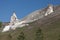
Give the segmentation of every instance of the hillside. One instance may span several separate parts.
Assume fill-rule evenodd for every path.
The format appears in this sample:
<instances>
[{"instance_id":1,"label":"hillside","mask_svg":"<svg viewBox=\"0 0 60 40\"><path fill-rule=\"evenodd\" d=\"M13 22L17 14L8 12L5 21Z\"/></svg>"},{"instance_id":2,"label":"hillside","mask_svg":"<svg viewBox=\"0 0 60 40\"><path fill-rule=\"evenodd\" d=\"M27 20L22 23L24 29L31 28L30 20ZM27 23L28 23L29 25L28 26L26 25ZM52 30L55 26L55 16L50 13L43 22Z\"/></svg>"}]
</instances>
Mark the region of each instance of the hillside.
<instances>
[{"instance_id":1,"label":"hillside","mask_svg":"<svg viewBox=\"0 0 60 40\"><path fill-rule=\"evenodd\" d=\"M53 12L49 15L48 16L44 16L44 17L31 23L29 23L29 26L21 27L23 28L18 28L14 31L15 30L10 30L9 32L5 32L5 33L0 32L0 40L60 40L60 6L56 6L55 8L54 6L54 12ZM42 12L44 11L45 13L46 10L46 8L41 11ZM25 19L26 19L26 18L25 17ZM44 13L43 13L43 14L44 14Z\"/></svg>"}]
</instances>

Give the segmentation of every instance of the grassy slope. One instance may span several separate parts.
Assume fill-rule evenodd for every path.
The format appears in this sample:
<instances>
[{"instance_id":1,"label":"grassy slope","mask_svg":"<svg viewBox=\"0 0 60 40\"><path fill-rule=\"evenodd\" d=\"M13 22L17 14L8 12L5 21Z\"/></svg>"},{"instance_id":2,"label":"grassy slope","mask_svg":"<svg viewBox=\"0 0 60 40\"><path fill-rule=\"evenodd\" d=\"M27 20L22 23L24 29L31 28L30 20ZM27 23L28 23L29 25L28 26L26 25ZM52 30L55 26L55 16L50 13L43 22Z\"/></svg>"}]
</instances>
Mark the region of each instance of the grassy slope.
<instances>
[{"instance_id":1,"label":"grassy slope","mask_svg":"<svg viewBox=\"0 0 60 40\"><path fill-rule=\"evenodd\" d=\"M22 32L23 30L24 34L24 35L26 39L27 40L34 40L35 38L35 33L38 28L42 28L41 29L43 33L43 39L46 40L58 40L60 37L60 19L57 20L57 21L50 23L51 22L47 23L47 26L44 22L44 26L43 24L41 25L39 25L38 21L34 23L32 23L27 27L22 28L18 29L17 29L14 31L12 31L4 33L0 33L0 40L17 40L17 38L21 31ZM13 37L11 38L10 38L11 35ZM10 36L9 36L9 35L10 35Z\"/></svg>"},{"instance_id":2,"label":"grassy slope","mask_svg":"<svg viewBox=\"0 0 60 40\"><path fill-rule=\"evenodd\" d=\"M57 11L56 11L52 14L46 17L45 17L42 19L37 20L36 22L30 23L30 25L22 28L16 29L15 31L11 31L4 33L0 33L0 40L17 40L17 38L20 34L22 31L24 33L25 39L26 40L35 40L36 36L35 34L38 29L40 28L42 32L43 38L43 40L59 40L60 38L60 14L59 10Z\"/></svg>"}]
</instances>

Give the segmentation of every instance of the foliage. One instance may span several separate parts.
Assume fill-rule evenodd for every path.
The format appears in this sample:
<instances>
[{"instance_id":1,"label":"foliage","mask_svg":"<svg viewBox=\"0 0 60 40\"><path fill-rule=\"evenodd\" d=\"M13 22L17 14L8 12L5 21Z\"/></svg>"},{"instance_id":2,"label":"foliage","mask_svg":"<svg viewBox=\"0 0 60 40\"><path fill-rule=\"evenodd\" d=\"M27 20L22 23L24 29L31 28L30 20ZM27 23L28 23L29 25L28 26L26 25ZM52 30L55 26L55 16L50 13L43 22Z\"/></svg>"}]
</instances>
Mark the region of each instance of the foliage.
<instances>
[{"instance_id":1,"label":"foliage","mask_svg":"<svg viewBox=\"0 0 60 40\"><path fill-rule=\"evenodd\" d=\"M8 38L7 39L11 40L12 38L11 34L8 34Z\"/></svg>"},{"instance_id":2,"label":"foliage","mask_svg":"<svg viewBox=\"0 0 60 40\"><path fill-rule=\"evenodd\" d=\"M12 38L11 34L7 35L10 37L8 38Z\"/></svg>"},{"instance_id":3,"label":"foliage","mask_svg":"<svg viewBox=\"0 0 60 40\"><path fill-rule=\"evenodd\" d=\"M60 36L59 34L59 39L57 40L60 40Z\"/></svg>"},{"instance_id":4,"label":"foliage","mask_svg":"<svg viewBox=\"0 0 60 40\"><path fill-rule=\"evenodd\" d=\"M24 40L25 39L24 34L22 31L17 38L19 40Z\"/></svg>"},{"instance_id":5,"label":"foliage","mask_svg":"<svg viewBox=\"0 0 60 40\"><path fill-rule=\"evenodd\" d=\"M36 39L34 40L43 40L42 32L40 28L36 31Z\"/></svg>"},{"instance_id":6,"label":"foliage","mask_svg":"<svg viewBox=\"0 0 60 40\"><path fill-rule=\"evenodd\" d=\"M0 27L2 27L2 22L0 22Z\"/></svg>"}]
</instances>

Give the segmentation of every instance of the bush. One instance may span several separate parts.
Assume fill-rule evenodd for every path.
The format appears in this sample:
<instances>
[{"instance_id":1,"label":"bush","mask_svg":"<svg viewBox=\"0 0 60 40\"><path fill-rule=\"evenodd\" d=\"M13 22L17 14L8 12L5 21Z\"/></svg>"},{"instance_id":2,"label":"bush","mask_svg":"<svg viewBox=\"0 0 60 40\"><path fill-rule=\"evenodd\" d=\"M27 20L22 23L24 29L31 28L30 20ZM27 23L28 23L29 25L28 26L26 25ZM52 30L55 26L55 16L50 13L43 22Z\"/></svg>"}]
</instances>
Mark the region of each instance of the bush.
<instances>
[{"instance_id":1,"label":"bush","mask_svg":"<svg viewBox=\"0 0 60 40\"><path fill-rule=\"evenodd\" d=\"M2 22L0 22L0 27L2 27Z\"/></svg>"},{"instance_id":2,"label":"bush","mask_svg":"<svg viewBox=\"0 0 60 40\"><path fill-rule=\"evenodd\" d=\"M17 38L19 40L24 40L25 39L24 34L22 31Z\"/></svg>"},{"instance_id":3,"label":"bush","mask_svg":"<svg viewBox=\"0 0 60 40\"><path fill-rule=\"evenodd\" d=\"M12 38L11 34L7 35L10 37L8 38Z\"/></svg>"},{"instance_id":4,"label":"bush","mask_svg":"<svg viewBox=\"0 0 60 40\"><path fill-rule=\"evenodd\" d=\"M60 40L60 36L59 34L59 39L57 40Z\"/></svg>"},{"instance_id":5,"label":"bush","mask_svg":"<svg viewBox=\"0 0 60 40\"><path fill-rule=\"evenodd\" d=\"M36 39L34 40L43 40L43 37L41 29L39 28L36 32Z\"/></svg>"}]
</instances>

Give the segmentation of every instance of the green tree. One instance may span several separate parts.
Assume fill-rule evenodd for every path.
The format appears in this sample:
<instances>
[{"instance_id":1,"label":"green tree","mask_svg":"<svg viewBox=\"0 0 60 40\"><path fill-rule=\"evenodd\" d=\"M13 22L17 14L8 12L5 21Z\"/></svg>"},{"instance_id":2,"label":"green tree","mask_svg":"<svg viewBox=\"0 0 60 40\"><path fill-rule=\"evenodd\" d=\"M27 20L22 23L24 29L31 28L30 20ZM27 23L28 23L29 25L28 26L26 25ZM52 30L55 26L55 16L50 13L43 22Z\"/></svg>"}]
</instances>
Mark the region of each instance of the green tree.
<instances>
[{"instance_id":1,"label":"green tree","mask_svg":"<svg viewBox=\"0 0 60 40\"><path fill-rule=\"evenodd\" d=\"M8 38L6 39L11 40L12 38L12 37L10 33L8 34Z\"/></svg>"},{"instance_id":2,"label":"green tree","mask_svg":"<svg viewBox=\"0 0 60 40\"><path fill-rule=\"evenodd\" d=\"M10 37L8 38L12 38L11 34L7 35Z\"/></svg>"},{"instance_id":3,"label":"green tree","mask_svg":"<svg viewBox=\"0 0 60 40\"><path fill-rule=\"evenodd\" d=\"M60 36L59 34L59 39L57 40L60 40Z\"/></svg>"},{"instance_id":4,"label":"green tree","mask_svg":"<svg viewBox=\"0 0 60 40\"><path fill-rule=\"evenodd\" d=\"M2 27L2 22L0 22L0 27Z\"/></svg>"},{"instance_id":5,"label":"green tree","mask_svg":"<svg viewBox=\"0 0 60 40\"><path fill-rule=\"evenodd\" d=\"M38 30L36 32L36 39L34 40L43 40L43 37L42 32L40 28L38 28Z\"/></svg>"},{"instance_id":6,"label":"green tree","mask_svg":"<svg viewBox=\"0 0 60 40\"><path fill-rule=\"evenodd\" d=\"M25 39L24 34L22 31L17 38L19 40L24 40Z\"/></svg>"}]
</instances>

